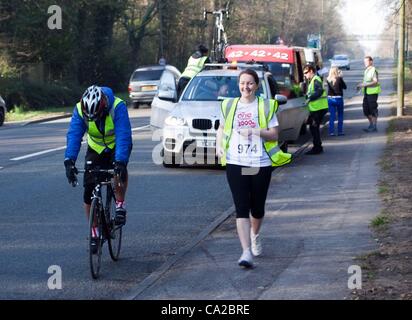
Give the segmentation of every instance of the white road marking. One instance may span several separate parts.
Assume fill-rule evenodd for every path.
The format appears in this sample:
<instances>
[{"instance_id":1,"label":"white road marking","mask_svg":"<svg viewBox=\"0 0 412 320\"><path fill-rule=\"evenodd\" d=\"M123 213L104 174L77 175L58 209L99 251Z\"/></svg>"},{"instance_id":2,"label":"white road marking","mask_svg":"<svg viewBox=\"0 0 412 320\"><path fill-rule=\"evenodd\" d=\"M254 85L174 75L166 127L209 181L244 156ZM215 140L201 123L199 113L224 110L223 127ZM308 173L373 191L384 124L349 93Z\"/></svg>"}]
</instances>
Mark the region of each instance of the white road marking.
<instances>
[{"instance_id":1,"label":"white road marking","mask_svg":"<svg viewBox=\"0 0 412 320\"><path fill-rule=\"evenodd\" d=\"M147 128L150 128L150 125L145 125L145 126L134 128L131 130L134 131L143 130Z\"/></svg>"},{"instance_id":2,"label":"white road marking","mask_svg":"<svg viewBox=\"0 0 412 320\"><path fill-rule=\"evenodd\" d=\"M63 147L62 147L51 149L46 150L30 154L23 156L10 159L12 161L18 161L30 158L41 155L56 151L58 151L66 149L66 146L65 146Z\"/></svg>"},{"instance_id":3,"label":"white road marking","mask_svg":"<svg viewBox=\"0 0 412 320\"><path fill-rule=\"evenodd\" d=\"M64 146L63 146L61 147L55 148L42 151L26 155L10 159L10 161L18 161L23 160L34 157L57 151L64 150L68 147ZM145 126L133 128L132 131L144 130L145 129L150 127L150 125L145 125ZM82 144L86 143L86 141L83 141Z\"/></svg>"}]
</instances>

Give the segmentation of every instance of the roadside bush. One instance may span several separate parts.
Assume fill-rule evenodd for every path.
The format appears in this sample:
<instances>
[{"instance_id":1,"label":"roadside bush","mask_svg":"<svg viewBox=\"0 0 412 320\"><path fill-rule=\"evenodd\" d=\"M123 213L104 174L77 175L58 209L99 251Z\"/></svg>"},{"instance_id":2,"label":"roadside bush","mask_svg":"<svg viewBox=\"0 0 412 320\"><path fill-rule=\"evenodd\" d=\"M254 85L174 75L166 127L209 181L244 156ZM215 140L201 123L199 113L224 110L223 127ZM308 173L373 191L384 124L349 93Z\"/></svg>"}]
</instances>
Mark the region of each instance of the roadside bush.
<instances>
[{"instance_id":1,"label":"roadside bush","mask_svg":"<svg viewBox=\"0 0 412 320\"><path fill-rule=\"evenodd\" d=\"M53 107L65 107L73 105L80 99L83 89L77 85L65 83L44 84L38 84L17 79L6 78L8 79L1 78L0 81L0 93L3 97L9 110L17 106L18 106L24 110L34 110L45 109Z\"/></svg>"},{"instance_id":2,"label":"roadside bush","mask_svg":"<svg viewBox=\"0 0 412 320\"><path fill-rule=\"evenodd\" d=\"M114 92L120 92L127 91L128 84L130 76L134 70L130 65L130 64L127 60L123 58L120 52L117 53L113 51L108 54L104 59L104 63L106 66L110 65L110 68L105 68L101 70L101 79L105 79L104 81L100 81L99 85L103 86L107 86L113 89Z\"/></svg>"}]
</instances>

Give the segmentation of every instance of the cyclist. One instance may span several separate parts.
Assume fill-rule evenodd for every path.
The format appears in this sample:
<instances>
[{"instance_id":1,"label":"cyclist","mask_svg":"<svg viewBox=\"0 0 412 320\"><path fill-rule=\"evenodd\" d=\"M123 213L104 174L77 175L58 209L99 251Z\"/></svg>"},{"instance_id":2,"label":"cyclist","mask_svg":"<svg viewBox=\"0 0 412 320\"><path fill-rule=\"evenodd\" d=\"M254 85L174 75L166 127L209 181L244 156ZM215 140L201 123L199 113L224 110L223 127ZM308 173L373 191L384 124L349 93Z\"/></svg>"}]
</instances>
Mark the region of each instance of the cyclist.
<instances>
[{"instance_id":1,"label":"cyclist","mask_svg":"<svg viewBox=\"0 0 412 320\"><path fill-rule=\"evenodd\" d=\"M69 183L74 185L78 182L76 175L78 172L75 164L80 150L82 138L87 130L88 136L88 147L85 158L85 166L88 170L92 168L109 169L115 168L115 186L116 202L115 225L124 225L126 221L126 216L125 195L127 187L128 177L127 167L132 147L132 141L131 126L127 108L125 102L114 96L112 89L93 85L86 89L79 103L75 106L67 134L67 146L64 163L66 170L66 175ZM95 184L94 178L91 174L85 173L83 182L84 190L84 206L87 218L89 218L90 207L92 194ZM98 235L96 230L94 230L95 239ZM91 161L91 165L86 164Z\"/></svg>"},{"instance_id":2,"label":"cyclist","mask_svg":"<svg viewBox=\"0 0 412 320\"><path fill-rule=\"evenodd\" d=\"M188 63L184 71L179 80L177 88L177 94L179 98L184 89L190 80L198 73L203 69L205 63L209 63L210 61L208 55L208 49L203 45L199 45L196 52L192 54L192 56L188 59Z\"/></svg>"}]
</instances>

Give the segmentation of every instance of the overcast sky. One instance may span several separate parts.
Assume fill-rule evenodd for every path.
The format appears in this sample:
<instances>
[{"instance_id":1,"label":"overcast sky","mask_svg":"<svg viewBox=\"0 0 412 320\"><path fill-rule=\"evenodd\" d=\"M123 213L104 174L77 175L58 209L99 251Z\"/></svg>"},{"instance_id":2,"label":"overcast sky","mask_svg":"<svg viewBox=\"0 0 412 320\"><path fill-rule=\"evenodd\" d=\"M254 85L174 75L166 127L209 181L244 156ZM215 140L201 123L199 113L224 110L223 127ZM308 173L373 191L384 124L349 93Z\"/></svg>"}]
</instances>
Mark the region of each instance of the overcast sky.
<instances>
[{"instance_id":1,"label":"overcast sky","mask_svg":"<svg viewBox=\"0 0 412 320\"><path fill-rule=\"evenodd\" d=\"M385 22L385 16L393 12L389 7L382 8L382 1L378 0L344 0L345 3L343 7L340 11L344 21L346 33L366 35L373 35L382 34L386 25ZM365 48L366 51L375 51L378 45L378 42L366 41L360 42Z\"/></svg>"}]
</instances>

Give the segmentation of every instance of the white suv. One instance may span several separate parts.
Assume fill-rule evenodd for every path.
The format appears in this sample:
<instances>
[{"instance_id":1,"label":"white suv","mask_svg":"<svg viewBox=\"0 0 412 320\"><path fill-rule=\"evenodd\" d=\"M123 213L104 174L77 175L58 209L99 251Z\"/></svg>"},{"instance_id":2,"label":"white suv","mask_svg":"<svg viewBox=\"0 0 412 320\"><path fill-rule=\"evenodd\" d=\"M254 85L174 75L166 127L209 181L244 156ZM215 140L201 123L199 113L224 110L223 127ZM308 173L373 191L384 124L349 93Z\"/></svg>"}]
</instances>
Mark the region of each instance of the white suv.
<instances>
[{"instance_id":1,"label":"white suv","mask_svg":"<svg viewBox=\"0 0 412 320\"><path fill-rule=\"evenodd\" d=\"M223 99L231 97L239 97L238 80L239 73L245 68L254 68L259 75L260 83L257 95L265 98L278 100L280 107L277 113L279 124L279 141L283 142L297 140L308 116L308 111L304 102L304 98L287 100L285 96L277 94L277 85L271 73L264 70L261 65L240 65L235 69L231 69L230 65L208 65L189 82L178 102L175 102L176 96L176 90L172 76L163 75L160 84L159 92L152 104L151 125L153 129L164 128L161 134L164 153L163 164L167 167L174 167L180 164L218 164L215 157L216 133L219 126L220 106Z\"/></svg>"}]
</instances>

